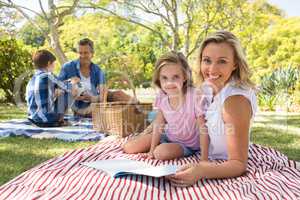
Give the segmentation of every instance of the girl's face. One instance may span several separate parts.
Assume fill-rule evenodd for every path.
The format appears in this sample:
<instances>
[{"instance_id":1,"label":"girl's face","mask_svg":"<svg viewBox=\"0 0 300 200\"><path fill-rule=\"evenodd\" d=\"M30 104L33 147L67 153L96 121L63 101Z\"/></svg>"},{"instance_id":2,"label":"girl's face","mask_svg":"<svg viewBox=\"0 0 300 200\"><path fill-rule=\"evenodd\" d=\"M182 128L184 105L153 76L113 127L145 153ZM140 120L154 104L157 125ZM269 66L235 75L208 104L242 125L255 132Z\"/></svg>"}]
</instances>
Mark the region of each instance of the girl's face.
<instances>
[{"instance_id":1,"label":"girl's face","mask_svg":"<svg viewBox=\"0 0 300 200\"><path fill-rule=\"evenodd\" d=\"M50 63L52 62L48 62L47 71L52 72L54 71L55 65L55 60L54 62Z\"/></svg>"},{"instance_id":2,"label":"girl's face","mask_svg":"<svg viewBox=\"0 0 300 200\"><path fill-rule=\"evenodd\" d=\"M186 79L183 72L181 65L177 64L169 63L171 64L167 64L160 69L159 78L161 89L168 95L173 95L181 93L183 88L183 85Z\"/></svg>"},{"instance_id":3,"label":"girl's face","mask_svg":"<svg viewBox=\"0 0 300 200\"><path fill-rule=\"evenodd\" d=\"M234 52L232 48L229 44L225 43L209 43L203 50L202 54L201 63L201 72L204 79L206 81L211 84L214 88L214 91L217 92L221 90L230 79L231 77L232 72L236 69L235 65L234 56Z\"/></svg>"}]
</instances>

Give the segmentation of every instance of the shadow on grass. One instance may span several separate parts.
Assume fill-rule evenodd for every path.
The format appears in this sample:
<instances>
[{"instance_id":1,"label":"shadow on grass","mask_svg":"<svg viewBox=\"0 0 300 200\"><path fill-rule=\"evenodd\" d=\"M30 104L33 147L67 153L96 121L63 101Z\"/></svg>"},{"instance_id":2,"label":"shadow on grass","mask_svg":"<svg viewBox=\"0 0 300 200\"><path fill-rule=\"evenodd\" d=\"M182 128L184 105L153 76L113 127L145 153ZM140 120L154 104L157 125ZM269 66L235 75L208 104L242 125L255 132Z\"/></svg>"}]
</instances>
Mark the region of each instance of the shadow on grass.
<instances>
[{"instance_id":1,"label":"shadow on grass","mask_svg":"<svg viewBox=\"0 0 300 200\"><path fill-rule=\"evenodd\" d=\"M300 161L300 135L291 134L287 133L284 133L275 129L269 128L263 127L265 128L259 127L253 127L251 130L251 142L254 143L273 148L281 152L286 155L288 155L288 158L293 160Z\"/></svg>"}]
</instances>

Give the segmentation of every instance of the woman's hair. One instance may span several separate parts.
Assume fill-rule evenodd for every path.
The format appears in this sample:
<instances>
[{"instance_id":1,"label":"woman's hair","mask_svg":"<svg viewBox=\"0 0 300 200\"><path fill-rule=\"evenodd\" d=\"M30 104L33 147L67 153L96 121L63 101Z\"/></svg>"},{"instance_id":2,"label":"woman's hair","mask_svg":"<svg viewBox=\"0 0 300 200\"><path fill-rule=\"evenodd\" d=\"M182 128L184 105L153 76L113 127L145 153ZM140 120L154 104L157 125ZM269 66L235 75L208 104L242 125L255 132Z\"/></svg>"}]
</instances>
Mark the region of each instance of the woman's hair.
<instances>
[{"instance_id":1,"label":"woman's hair","mask_svg":"<svg viewBox=\"0 0 300 200\"><path fill-rule=\"evenodd\" d=\"M153 84L161 89L161 86L159 78L160 76L160 72L161 68L169 64L177 64L180 66L181 66L182 71L186 80L183 85L183 92L186 93L188 87L194 86L193 85L192 74L191 69L184 55L180 52L171 51L163 55L156 61L154 74L153 77Z\"/></svg>"},{"instance_id":2,"label":"woman's hair","mask_svg":"<svg viewBox=\"0 0 300 200\"><path fill-rule=\"evenodd\" d=\"M86 45L90 47L91 52L94 53L94 45L93 41L88 38L85 38L81 39L78 43L78 47L81 46L86 46Z\"/></svg>"},{"instance_id":3,"label":"woman's hair","mask_svg":"<svg viewBox=\"0 0 300 200\"><path fill-rule=\"evenodd\" d=\"M200 80L203 81L203 76L201 72L201 67L202 57L203 51L208 44L213 43L224 43L229 44L232 48L234 52L234 62L237 68L233 71L231 76L236 83L236 86L241 87L248 87L253 88L255 84L250 80L251 73L248 65L246 59L244 52L240 43L238 39L235 35L230 32L221 30L214 33L206 38L202 43L200 47L198 59L199 59L198 64L200 65L199 70Z\"/></svg>"},{"instance_id":4,"label":"woman's hair","mask_svg":"<svg viewBox=\"0 0 300 200\"><path fill-rule=\"evenodd\" d=\"M46 50L38 50L33 56L32 58L35 68L40 69L46 68L47 67L49 62L52 63L57 59L55 57L50 51Z\"/></svg>"}]
</instances>

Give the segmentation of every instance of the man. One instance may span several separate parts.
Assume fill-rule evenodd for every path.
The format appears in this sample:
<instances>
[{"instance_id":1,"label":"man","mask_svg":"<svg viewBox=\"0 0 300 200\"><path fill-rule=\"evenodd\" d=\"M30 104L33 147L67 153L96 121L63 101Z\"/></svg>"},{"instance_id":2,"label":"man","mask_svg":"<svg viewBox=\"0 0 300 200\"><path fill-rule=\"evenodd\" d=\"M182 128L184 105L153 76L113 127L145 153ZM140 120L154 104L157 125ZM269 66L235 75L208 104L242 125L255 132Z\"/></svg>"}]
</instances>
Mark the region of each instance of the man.
<instances>
[{"instance_id":1,"label":"man","mask_svg":"<svg viewBox=\"0 0 300 200\"><path fill-rule=\"evenodd\" d=\"M89 105L93 102L103 102L105 97L106 97L105 93L108 92L108 97L108 99L116 101L120 100L129 101L131 98L127 95L121 91L109 92L107 90L105 86L106 81L104 73L99 66L93 63L92 60L94 53L94 45L92 40L85 38L78 42L78 49L79 59L75 60L69 62L64 64L59 75L59 79L64 81L69 79L75 76L80 78L81 84L85 90L81 95L77 97L72 109L76 115L87 117L91 117L92 107Z\"/></svg>"}]
</instances>

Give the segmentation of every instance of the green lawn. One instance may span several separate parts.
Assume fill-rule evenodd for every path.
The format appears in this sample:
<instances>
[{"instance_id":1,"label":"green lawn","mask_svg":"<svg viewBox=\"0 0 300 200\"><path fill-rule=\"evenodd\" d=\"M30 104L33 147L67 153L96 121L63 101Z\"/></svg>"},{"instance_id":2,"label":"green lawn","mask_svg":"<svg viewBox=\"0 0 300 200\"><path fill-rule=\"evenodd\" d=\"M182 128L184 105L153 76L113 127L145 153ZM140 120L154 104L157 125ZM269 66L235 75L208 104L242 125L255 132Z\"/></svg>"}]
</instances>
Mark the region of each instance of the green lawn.
<instances>
[{"instance_id":1,"label":"green lawn","mask_svg":"<svg viewBox=\"0 0 300 200\"><path fill-rule=\"evenodd\" d=\"M293 160L300 161L300 113L262 112L257 115L251 131L251 139L253 143L262 144L260 145L271 147L283 153Z\"/></svg>"},{"instance_id":2,"label":"green lawn","mask_svg":"<svg viewBox=\"0 0 300 200\"><path fill-rule=\"evenodd\" d=\"M70 150L77 148L81 148L96 144L96 142L77 142L69 143L51 139L43 139L43 140L20 137L10 137L8 138L0 138L0 185L8 181L23 172L44 161ZM300 113L295 114L293 113L287 113L263 112L258 114L252 128L251 137L252 142L266 146L272 147L284 153L291 159L300 161ZM15 118L26 118L26 109L15 108L15 106L3 105L0 108L0 120L5 120Z\"/></svg>"}]
</instances>

